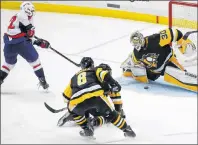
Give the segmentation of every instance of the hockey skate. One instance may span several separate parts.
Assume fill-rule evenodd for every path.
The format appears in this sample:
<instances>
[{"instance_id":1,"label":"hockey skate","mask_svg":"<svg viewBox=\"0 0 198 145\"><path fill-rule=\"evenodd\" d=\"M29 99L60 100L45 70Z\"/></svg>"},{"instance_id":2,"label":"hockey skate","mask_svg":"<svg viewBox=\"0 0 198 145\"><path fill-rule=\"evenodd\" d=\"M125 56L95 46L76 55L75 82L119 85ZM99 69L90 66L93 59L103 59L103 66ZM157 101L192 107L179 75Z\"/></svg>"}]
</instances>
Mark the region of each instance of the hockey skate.
<instances>
[{"instance_id":1,"label":"hockey skate","mask_svg":"<svg viewBox=\"0 0 198 145\"><path fill-rule=\"evenodd\" d=\"M57 126L61 127L62 126L67 122L72 121L74 121L72 115L68 112L66 112L58 121Z\"/></svg>"},{"instance_id":2,"label":"hockey skate","mask_svg":"<svg viewBox=\"0 0 198 145\"><path fill-rule=\"evenodd\" d=\"M88 121L87 125L83 130L79 132L82 137L87 137L91 139L95 139L94 135L93 137L94 133L94 129L91 123Z\"/></svg>"},{"instance_id":3,"label":"hockey skate","mask_svg":"<svg viewBox=\"0 0 198 145\"><path fill-rule=\"evenodd\" d=\"M40 83L39 81L39 87L42 86L44 88L42 89L46 89L49 88L49 84L46 82L45 78L39 78Z\"/></svg>"},{"instance_id":4,"label":"hockey skate","mask_svg":"<svg viewBox=\"0 0 198 145\"><path fill-rule=\"evenodd\" d=\"M136 135L134 131L132 130L130 126L126 126L128 127L124 130L124 136L127 137L136 137Z\"/></svg>"}]
</instances>

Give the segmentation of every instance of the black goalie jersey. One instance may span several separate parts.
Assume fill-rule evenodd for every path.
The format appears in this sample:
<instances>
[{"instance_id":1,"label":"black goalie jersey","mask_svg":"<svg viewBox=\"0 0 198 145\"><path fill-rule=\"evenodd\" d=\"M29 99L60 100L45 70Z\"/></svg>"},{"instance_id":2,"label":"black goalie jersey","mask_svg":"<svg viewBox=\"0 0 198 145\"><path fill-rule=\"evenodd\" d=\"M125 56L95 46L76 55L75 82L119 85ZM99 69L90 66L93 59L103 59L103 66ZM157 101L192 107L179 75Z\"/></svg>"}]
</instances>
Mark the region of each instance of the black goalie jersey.
<instances>
[{"instance_id":1,"label":"black goalie jersey","mask_svg":"<svg viewBox=\"0 0 198 145\"><path fill-rule=\"evenodd\" d=\"M179 30L175 29L174 33L173 30L169 28L169 29L164 30L159 33L151 35L145 38L146 44L145 42L145 47L140 50L139 53L135 48L132 55L132 59L134 63L142 63L150 70L155 73L159 73L163 70L170 59L172 57L174 57L174 54L170 44L171 44L171 42L180 40L182 38L183 34Z\"/></svg>"}]
</instances>

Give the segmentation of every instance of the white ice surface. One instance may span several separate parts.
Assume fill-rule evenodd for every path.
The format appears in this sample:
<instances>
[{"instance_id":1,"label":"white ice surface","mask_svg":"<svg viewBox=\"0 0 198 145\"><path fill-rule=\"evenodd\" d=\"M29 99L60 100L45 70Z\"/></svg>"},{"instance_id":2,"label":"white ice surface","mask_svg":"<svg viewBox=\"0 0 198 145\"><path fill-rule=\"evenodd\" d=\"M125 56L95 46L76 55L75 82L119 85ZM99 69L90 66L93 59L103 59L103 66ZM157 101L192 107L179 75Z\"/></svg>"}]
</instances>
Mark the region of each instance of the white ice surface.
<instances>
[{"instance_id":1,"label":"white ice surface","mask_svg":"<svg viewBox=\"0 0 198 145\"><path fill-rule=\"evenodd\" d=\"M38 143L43 144L64 144L79 143L83 144L94 143L122 143L126 144L157 143L161 144L166 143L180 144L185 143L197 143L197 94L186 90L169 85L163 82L163 77L153 83L149 84L149 89L145 90L144 85L131 80L126 80L121 92L124 104L124 109L127 116L127 121L132 127L138 136L134 139L124 139L123 134L120 130L111 125L106 125L95 130L96 142L83 139L79 134L80 127L72 126L65 126L60 128L56 126L57 121L64 113L53 114L44 107L43 102L46 102L54 108L62 108L64 105L61 94L72 75L80 69L50 50L44 50L37 47L47 80L50 85L50 89L47 93L41 89L37 90L37 80L30 65L19 56L17 64L1 87L1 143L4 144L34 144ZM124 20L87 16L49 13L43 13L37 12L35 17L36 35L49 41L53 47L77 62L81 61L82 56L90 56L94 58L95 64L103 63L109 63L113 69L113 76L120 80L121 73L120 64L128 55L131 51L131 46L129 42L129 34L136 30L141 30L146 36L167 27L163 26L140 22ZM6 30L10 17L17 11L1 10L1 62L4 63L2 35ZM196 74L197 66L187 68ZM110 43L104 44L106 42Z\"/></svg>"}]
</instances>

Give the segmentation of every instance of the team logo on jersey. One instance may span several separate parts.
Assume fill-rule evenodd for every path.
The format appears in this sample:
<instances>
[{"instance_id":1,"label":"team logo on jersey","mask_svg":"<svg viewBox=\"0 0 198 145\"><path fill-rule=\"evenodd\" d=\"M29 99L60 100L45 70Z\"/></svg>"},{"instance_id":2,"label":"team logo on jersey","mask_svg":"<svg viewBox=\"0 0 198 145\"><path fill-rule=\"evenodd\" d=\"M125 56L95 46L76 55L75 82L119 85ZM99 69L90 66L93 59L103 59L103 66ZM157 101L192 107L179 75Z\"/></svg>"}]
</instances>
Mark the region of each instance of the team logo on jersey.
<instances>
[{"instance_id":1,"label":"team logo on jersey","mask_svg":"<svg viewBox=\"0 0 198 145\"><path fill-rule=\"evenodd\" d=\"M146 63L147 68L154 68L152 67L157 68L157 63L158 61L157 60L159 56L159 54L153 53L150 53L143 55L141 60L145 65Z\"/></svg>"}]
</instances>

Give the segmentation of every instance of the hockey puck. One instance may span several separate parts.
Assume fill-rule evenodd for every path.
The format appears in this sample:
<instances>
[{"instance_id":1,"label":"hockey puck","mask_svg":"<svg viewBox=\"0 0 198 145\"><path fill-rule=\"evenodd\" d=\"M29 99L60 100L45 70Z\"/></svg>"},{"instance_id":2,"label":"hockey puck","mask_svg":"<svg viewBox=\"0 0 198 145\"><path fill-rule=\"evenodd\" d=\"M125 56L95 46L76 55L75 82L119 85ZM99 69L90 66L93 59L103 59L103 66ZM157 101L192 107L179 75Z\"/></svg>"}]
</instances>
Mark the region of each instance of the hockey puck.
<instances>
[{"instance_id":1,"label":"hockey puck","mask_svg":"<svg viewBox=\"0 0 198 145\"><path fill-rule=\"evenodd\" d=\"M145 86L144 89L149 89L149 87L147 86Z\"/></svg>"}]
</instances>

